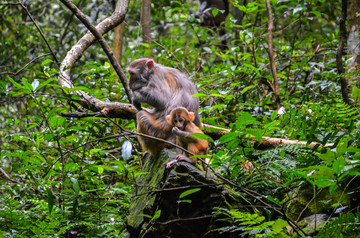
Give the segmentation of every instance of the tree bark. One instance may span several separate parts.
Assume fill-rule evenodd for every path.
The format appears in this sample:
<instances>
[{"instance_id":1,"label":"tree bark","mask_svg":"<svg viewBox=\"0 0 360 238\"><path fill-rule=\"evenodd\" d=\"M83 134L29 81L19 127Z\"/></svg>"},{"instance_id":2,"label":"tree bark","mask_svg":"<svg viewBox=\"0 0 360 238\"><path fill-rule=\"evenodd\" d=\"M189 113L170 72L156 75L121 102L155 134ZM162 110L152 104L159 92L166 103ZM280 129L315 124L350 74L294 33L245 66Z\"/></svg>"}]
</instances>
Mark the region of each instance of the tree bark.
<instances>
[{"instance_id":1,"label":"tree bark","mask_svg":"<svg viewBox=\"0 0 360 238\"><path fill-rule=\"evenodd\" d=\"M272 13L270 2L269 0L266 0L266 4L268 16L268 52L270 61L270 65L272 73L273 80L273 84L277 109L281 108L280 107L280 97L278 81L277 76L277 71L275 65L275 58L273 50L273 43L272 32L274 27L274 23Z\"/></svg>"},{"instance_id":2,"label":"tree bark","mask_svg":"<svg viewBox=\"0 0 360 238\"><path fill-rule=\"evenodd\" d=\"M350 60L346 70L348 72L355 72L359 70L360 68L360 33L359 35L360 29L360 16L358 16L360 7L360 1L358 0L348 0L348 6L347 13L348 23L347 30L348 34L347 41L347 50L349 55L352 55L352 59Z\"/></svg>"},{"instance_id":3,"label":"tree bark","mask_svg":"<svg viewBox=\"0 0 360 238\"><path fill-rule=\"evenodd\" d=\"M340 77L341 91L343 100L346 104L350 103L349 99L347 82L343 74L345 73L343 65L342 57L343 57L342 53L343 51L344 45L346 38L346 28L347 8L347 0L342 0L342 9L340 18L339 23L339 41L336 53L336 61L338 73Z\"/></svg>"},{"instance_id":4,"label":"tree bark","mask_svg":"<svg viewBox=\"0 0 360 238\"><path fill-rule=\"evenodd\" d=\"M125 25L124 22L122 23L116 27L115 26L114 37L114 56L118 61L120 65L122 60L122 55L123 41Z\"/></svg>"},{"instance_id":5,"label":"tree bark","mask_svg":"<svg viewBox=\"0 0 360 238\"><path fill-rule=\"evenodd\" d=\"M142 34L143 38L143 43L150 45L151 43L151 0L142 0L141 17ZM150 53L145 57L148 57L152 54ZM150 48L145 47L145 50Z\"/></svg>"},{"instance_id":6,"label":"tree bark","mask_svg":"<svg viewBox=\"0 0 360 238\"><path fill-rule=\"evenodd\" d=\"M85 50L96 40L95 36L91 32L87 32L70 50L60 65L59 74L59 83L61 87L68 88L75 88L70 78L70 74L71 68L80 58ZM83 97L83 99L73 100L75 101L85 108L95 112L103 111L110 117L124 116L124 111L129 112L136 113L137 110L131 105L122 103L118 103L104 102L100 100L89 95L82 91L76 91L72 92ZM95 27L98 33L102 35L106 33L122 22L125 18L129 3L130 0L125 0L123 1L119 1L113 14L108 18L104 20ZM122 78L127 81L126 77L124 73L122 73ZM123 86L127 85L127 83Z\"/></svg>"},{"instance_id":7,"label":"tree bark","mask_svg":"<svg viewBox=\"0 0 360 238\"><path fill-rule=\"evenodd\" d=\"M97 30L95 26L93 26L84 14L69 0L60 0L63 4L67 6L75 15L91 32L96 38L105 52L109 59L111 64L115 70L121 81L125 90L126 95L127 95L130 102L131 102L131 92L129 88L128 81L125 74L122 69L115 57L108 44L102 34Z\"/></svg>"}]
</instances>

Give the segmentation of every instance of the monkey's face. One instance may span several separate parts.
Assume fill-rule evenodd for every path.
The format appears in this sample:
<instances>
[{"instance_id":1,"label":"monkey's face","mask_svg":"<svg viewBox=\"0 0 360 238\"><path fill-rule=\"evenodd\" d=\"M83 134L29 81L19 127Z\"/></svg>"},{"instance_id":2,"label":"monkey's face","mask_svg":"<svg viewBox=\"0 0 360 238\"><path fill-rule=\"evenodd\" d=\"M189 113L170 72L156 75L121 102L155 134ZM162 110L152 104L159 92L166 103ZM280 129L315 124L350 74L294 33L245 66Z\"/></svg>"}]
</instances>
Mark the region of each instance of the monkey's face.
<instances>
[{"instance_id":1,"label":"monkey's face","mask_svg":"<svg viewBox=\"0 0 360 238\"><path fill-rule=\"evenodd\" d=\"M148 82L147 75L146 76L141 68L133 68L129 67L128 70L130 77L129 85L132 91L135 91L140 89L146 86Z\"/></svg>"},{"instance_id":2,"label":"monkey's face","mask_svg":"<svg viewBox=\"0 0 360 238\"><path fill-rule=\"evenodd\" d=\"M172 123L174 127L176 127L181 130L185 130L185 125L186 127L185 123L186 124L184 119L181 117L174 117Z\"/></svg>"},{"instance_id":3,"label":"monkey's face","mask_svg":"<svg viewBox=\"0 0 360 238\"><path fill-rule=\"evenodd\" d=\"M130 80L129 85L132 91L140 90L142 88L148 85L149 81L151 80L152 68L153 68L155 64L153 60L145 58L141 59L138 59L133 61L129 66L127 70L129 72L130 76Z\"/></svg>"}]
</instances>

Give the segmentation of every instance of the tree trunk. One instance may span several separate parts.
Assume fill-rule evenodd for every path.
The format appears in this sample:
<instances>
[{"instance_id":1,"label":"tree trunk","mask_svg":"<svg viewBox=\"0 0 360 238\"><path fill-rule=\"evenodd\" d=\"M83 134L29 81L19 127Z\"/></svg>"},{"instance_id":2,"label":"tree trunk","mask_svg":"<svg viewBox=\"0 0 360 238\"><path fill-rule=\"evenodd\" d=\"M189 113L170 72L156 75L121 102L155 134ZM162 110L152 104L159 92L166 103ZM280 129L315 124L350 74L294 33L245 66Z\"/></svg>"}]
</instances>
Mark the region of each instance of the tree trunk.
<instances>
[{"instance_id":1,"label":"tree trunk","mask_svg":"<svg viewBox=\"0 0 360 238\"><path fill-rule=\"evenodd\" d=\"M272 13L270 2L269 0L266 0L266 6L268 14L268 51L270 62L271 72L272 70L273 84L276 104L278 110L280 107L280 97L278 81L277 76L277 72L275 64L275 56L273 50L273 41L272 32L274 27L274 23Z\"/></svg>"},{"instance_id":2,"label":"tree trunk","mask_svg":"<svg viewBox=\"0 0 360 238\"><path fill-rule=\"evenodd\" d=\"M349 99L348 90L348 85L344 75L343 74L345 73L342 60L343 54L342 54L346 37L346 32L347 4L347 0L342 0L342 9L340 18L339 23L339 40L338 47L336 53L336 61L338 73L340 77L341 91L343 99L344 102L348 104L350 103Z\"/></svg>"},{"instance_id":3,"label":"tree trunk","mask_svg":"<svg viewBox=\"0 0 360 238\"><path fill-rule=\"evenodd\" d=\"M134 187L129 209L129 214L127 218L127 228L130 234L130 238L147 237L173 237L171 238L196 237L216 238L223 237L238 237L239 233L235 232L216 230L216 228L224 227L228 224L222 221L223 216L214 212L214 207L219 207L230 208L235 207L242 211L253 211L247 207L248 202L243 199L243 195L235 191L213 175L205 172L201 170L201 166L197 167L187 162L180 162L170 169L166 169L166 163L175 159L176 153L170 150L164 149L160 155L156 156L146 156L142 170L142 174L137 177ZM179 196L184 192L196 188L202 191L189 195L184 199ZM149 216L154 216L155 214L159 215L157 219L149 219ZM185 200L190 202L179 202Z\"/></svg>"},{"instance_id":4,"label":"tree trunk","mask_svg":"<svg viewBox=\"0 0 360 238\"><path fill-rule=\"evenodd\" d=\"M124 32L125 26L124 22L123 22L115 28L114 35L114 55L117 60L118 60L119 64L121 64L122 53L123 43Z\"/></svg>"},{"instance_id":5,"label":"tree trunk","mask_svg":"<svg viewBox=\"0 0 360 238\"><path fill-rule=\"evenodd\" d=\"M150 45L151 43L151 0L142 0L141 18L141 22L143 38L143 43ZM150 53L146 53L147 57L150 57L148 56L152 54ZM149 49L150 48L146 48L145 50Z\"/></svg>"},{"instance_id":6,"label":"tree trunk","mask_svg":"<svg viewBox=\"0 0 360 238\"><path fill-rule=\"evenodd\" d=\"M360 16L358 16L360 8L360 1L358 0L348 0L348 6L347 11L348 23L347 30L348 34L347 41L347 48L348 54L352 55L352 58L349 63L346 69L347 72L354 72L359 70L360 69L359 64L360 66L360 33L359 35L360 27Z\"/></svg>"}]
</instances>

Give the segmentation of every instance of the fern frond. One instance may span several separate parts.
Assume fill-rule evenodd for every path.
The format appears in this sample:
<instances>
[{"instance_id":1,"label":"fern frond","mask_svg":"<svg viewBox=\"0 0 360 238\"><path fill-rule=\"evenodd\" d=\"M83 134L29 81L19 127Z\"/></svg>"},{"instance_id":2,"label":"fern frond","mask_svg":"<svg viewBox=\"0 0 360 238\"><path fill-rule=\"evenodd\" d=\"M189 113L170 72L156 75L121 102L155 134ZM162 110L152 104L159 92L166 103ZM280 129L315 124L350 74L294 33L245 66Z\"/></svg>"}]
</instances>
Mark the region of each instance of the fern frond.
<instances>
[{"instance_id":1,"label":"fern frond","mask_svg":"<svg viewBox=\"0 0 360 238\"><path fill-rule=\"evenodd\" d=\"M316 237L317 238L339 237L356 237L360 232L360 222L359 224L360 217L360 213L356 213L355 216L353 213L349 213L341 216L329 223L324 227L323 228Z\"/></svg>"}]
</instances>

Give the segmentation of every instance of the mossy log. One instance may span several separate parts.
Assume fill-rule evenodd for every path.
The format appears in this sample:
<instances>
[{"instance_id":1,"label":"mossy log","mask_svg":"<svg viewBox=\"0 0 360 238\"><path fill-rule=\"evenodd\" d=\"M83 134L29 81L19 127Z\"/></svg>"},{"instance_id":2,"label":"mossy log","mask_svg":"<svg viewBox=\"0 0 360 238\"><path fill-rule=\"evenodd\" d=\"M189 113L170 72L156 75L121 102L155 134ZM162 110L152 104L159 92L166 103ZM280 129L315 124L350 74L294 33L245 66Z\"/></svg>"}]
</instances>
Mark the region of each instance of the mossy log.
<instances>
[{"instance_id":1,"label":"mossy log","mask_svg":"<svg viewBox=\"0 0 360 238\"><path fill-rule=\"evenodd\" d=\"M166 164L175 158L176 153L170 150L164 150L159 156L155 157L151 156L147 156L142 169L142 173L137 179L129 209L129 215L127 221L127 226L131 237L171 237L175 238L180 237L231 237L227 232L221 232L218 228L230 225L218 219L222 217L213 212L215 207L241 209L243 201L241 194L234 191L228 186L224 184L211 174L203 171L201 165L195 166L186 162L179 162L170 169L166 169ZM180 195L184 192L198 187L200 190L184 197L180 199ZM154 214L160 214L158 217Z\"/></svg>"}]
</instances>

